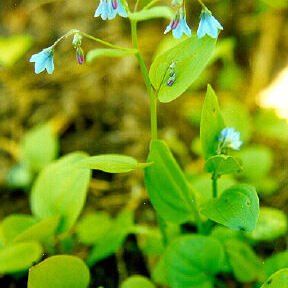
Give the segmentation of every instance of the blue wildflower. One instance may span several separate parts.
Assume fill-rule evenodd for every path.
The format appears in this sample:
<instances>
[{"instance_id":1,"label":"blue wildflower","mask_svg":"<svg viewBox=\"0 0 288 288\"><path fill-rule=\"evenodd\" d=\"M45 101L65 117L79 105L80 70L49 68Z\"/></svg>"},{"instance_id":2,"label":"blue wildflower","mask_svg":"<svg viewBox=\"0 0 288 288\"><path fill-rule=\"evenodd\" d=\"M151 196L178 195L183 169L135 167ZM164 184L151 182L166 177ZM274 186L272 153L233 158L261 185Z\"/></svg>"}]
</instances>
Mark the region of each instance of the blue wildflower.
<instances>
[{"instance_id":1,"label":"blue wildflower","mask_svg":"<svg viewBox=\"0 0 288 288\"><path fill-rule=\"evenodd\" d=\"M198 28L197 33L198 38L201 38L205 36L206 34L212 37L213 38L217 38L218 36L218 30L223 30L223 28L221 24L218 21L211 13L208 9L203 9L201 13L201 18L200 23Z\"/></svg>"},{"instance_id":2,"label":"blue wildflower","mask_svg":"<svg viewBox=\"0 0 288 288\"><path fill-rule=\"evenodd\" d=\"M235 129L236 128L224 128L218 138L220 146L223 148L226 147L230 148L234 150L239 150L241 145L244 143L240 140L240 132L236 132Z\"/></svg>"},{"instance_id":3,"label":"blue wildflower","mask_svg":"<svg viewBox=\"0 0 288 288\"><path fill-rule=\"evenodd\" d=\"M125 8L121 2L121 0L100 0L100 2L98 7L96 10L94 17L96 17L101 16L102 20L106 20L108 19L110 20L115 18L118 13L121 16L126 18L128 16L126 11Z\"/></svg>"},{"instance_id":4,"label":"blue wildflower","mask_svg":"<svg viewBox=\"0 0 288 288\"><path fill-rule=\"evenodd\" d=\"M51 47L44 49L40 52L31 56L30 61L35 63L35 73L38 74L45 70L46 69L48 73L48 74L52 74L54 69L54 64L53 60L54 52L52 47Z\"/></svg>"},{"instance_id":5,"label":"blue wildflower","mask_svg":"<svg viewBox=\"0 0 288 288\"><path fill-rule=\"evenodd\" d=\"M179 39L183 36L184 32L188 37L191 37L191 30L187 24L186 20L185 9L184 11L182 7L181 8L177 10L175 17L172 19L170 23L166 28L164 32L164 34L166 34L170 31L172 30L172 33L175 39Z\"/></svg>"}]
</instances>

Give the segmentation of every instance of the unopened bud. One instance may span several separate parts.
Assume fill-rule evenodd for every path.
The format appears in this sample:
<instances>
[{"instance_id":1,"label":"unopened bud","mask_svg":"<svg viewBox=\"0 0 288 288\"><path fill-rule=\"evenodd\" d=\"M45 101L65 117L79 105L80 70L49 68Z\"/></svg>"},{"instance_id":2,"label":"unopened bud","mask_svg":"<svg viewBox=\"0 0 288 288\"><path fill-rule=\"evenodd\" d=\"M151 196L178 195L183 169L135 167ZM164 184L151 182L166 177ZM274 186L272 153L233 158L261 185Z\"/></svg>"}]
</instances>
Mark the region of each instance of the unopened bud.
<instances>
[{"instance_id":1,"label":"unopened bud","mask_svg":"<svg viewBox=\"0 0 288 288\"><path fill-rule=\"evenodd\" d=\"M74 36L72 43L73 47L76 48L81 46L82 42L82 37L79 33L75 33Z\"/></svg>"},{"instance_id":2,"label":"unopened bud","mask_svg":"<svg viewBox=\"0 0 288 288\"><path fill-rule=\"evenodd\" d=\"M76 59L78 62L78 63L82 65L84 62L84 53L81 47L77 47L76 50Z\"/></svg>"}]
</instances>

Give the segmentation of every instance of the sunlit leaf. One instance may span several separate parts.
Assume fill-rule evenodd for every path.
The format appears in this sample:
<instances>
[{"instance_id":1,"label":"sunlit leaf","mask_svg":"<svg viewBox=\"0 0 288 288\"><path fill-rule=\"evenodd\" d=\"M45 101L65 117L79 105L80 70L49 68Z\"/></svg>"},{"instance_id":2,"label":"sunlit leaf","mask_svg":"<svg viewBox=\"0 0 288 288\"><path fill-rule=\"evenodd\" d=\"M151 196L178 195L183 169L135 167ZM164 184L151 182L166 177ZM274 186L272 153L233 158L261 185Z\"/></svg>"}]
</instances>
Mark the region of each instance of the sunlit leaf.
<instances>
[{"instance_id":1,"label":"sunlit leaf","mask_svg":"<svg viewBox=\"0 0 288 288\"><path fill-rule=\"evenodd\" d=\"M283 269L273 274L261 287L262 288L285 288L287 287L288 279L288 269Z\"/></svg>"},{"instance_id":2,"label":"sunlit leaf","mask_svg":"<svg viewBox=\"0 0 288 288\"><path fill-rule=\"evenodd\" d=\"M148 279L142 276L134 275L127 279L121 284L121 288L156 288L156 286Z\"/></svg>"},{"instance_id":3,"label":"sunlit leaf","mask_svg":"<svg viewBox=\"0 0 288 288\"><path fill-rule=\"evenodd\" d=\"M174 12L170 7L164 6L156 6L158 7L153 7L149 9L143 9L143 10L132 13L128 13L130 14L128 15L131 20L139 21L143 21L148 20L155 18L166 18L170 20L173 18L175 13Z\"/></svg>"}]
</instances>

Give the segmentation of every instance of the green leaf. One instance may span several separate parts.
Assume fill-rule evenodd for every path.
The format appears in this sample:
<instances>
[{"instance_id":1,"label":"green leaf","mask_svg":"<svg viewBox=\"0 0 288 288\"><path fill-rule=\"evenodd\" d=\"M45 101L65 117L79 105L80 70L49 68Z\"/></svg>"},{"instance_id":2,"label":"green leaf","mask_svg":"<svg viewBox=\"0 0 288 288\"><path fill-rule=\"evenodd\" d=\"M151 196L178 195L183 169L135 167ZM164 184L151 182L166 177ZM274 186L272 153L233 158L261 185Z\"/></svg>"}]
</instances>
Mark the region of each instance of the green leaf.
<instances>
[{"instance_id":1,"label":"green leaf","mask_svg":"<svg viewBox=\"0 0 288 288\"><path fill-rule=\"evenodd\" d=\"M190 190L189 186L180 168L165 142L160 140L156 140L151 142L149 158L147 162L153 162L153 165L145 169L145 183L153 206L157 212L164 219L176 223L184 223L190 218L192 213L191 206L192 200L189 199Z\"/></svg>"},{"instance_id":2,"label":"green leaf","mask_svg":"<svg viewBox=\"0 0 288 288\"><path fill-rule=\"evenodd\" d=\"M14 242L20 242L29 240L30 241L38 241L44 244L48 241L52 239L52 238L56 233L60 218L56 216L57 217L51 217L43 220L31 226L16 237L13 241Z\"/></svg>"},{"instance_id":3,"label":"green leaf","mask_svg":"<svg viewBox=\"0 0 288 288\"><path fill-rule=\"evenodd\" d=\"M214 173L219 176L227 174L236 173L240 173L238 172L242 171L242 167L238 161L234 157L222 154L220 155L213 156L208 159L205 164L204 169L207 173Z\"/></svg>"},{"instance_id":4,"label":"green leaf","mask_svg":"<svg viewBox=\"0 0 288 288\"><path fill-rule=\"evenodd\" d=\"M97 262L111 255L117 251L121 246L132 229L133 225L133 213L130 211L124 211L118 215L118 216L113 222L110 227L107 231L95 244L91 252L88 256L87 261L88 265L91 266Z\"/></svg>"},{"instance_id":5,"label":"green leaf","mask_svg":"<svg viewBox=\"0 0 288 288\"><path fill-rule=\"evenodd\" d=\"M28 284L28 288L87 288L89 284L90 280L90 275L88 267L85 264L80 258L74 256L62 255L58 255L56 256L50 257L45 260L37 265L32 267L29 272Z\"/></svg>"},{"instance_id":6,"label":"green leaf","mask_svg":"<svg viewBox=\"0 0 288 288\"><path fill-rule=\"evenodd\" d=\"M202 111L200 129L200 135L203 153L205 159L207 160L208 158L217 154L218 142L218 137L223 129L225 128L225 124L222 116L220 110L217 97L214 91L210 85L208 85L206 96L203 107Z\"/></svg>"},{"instance_id":7,"label":"green leaf","mask_svg":"<svg viewBox=\"0 0 288 288\"><path fill-rule=\"evenodd\" d=\"M170 7L164 6L156 6L158 7L153 7L149 9L143 9L143 10L132 13L129 13L128 18L129 16L130 20L138 21L142 21L149 20L155 18L166 18L170 20L174 17L174 12Z\"/></svg>"},{"instance_id":8,"label":"green leaf","mask_svg":"<svg viewBox=\"0 0 288 288\"><path fill-rule=\"evenodd\" d=\"M22 164L19 164L10 168L6 179L8 186L14 189L23 189L28 188L31 183L33 179L33 174L29 168Z\"/></svg>"},{"instance_id":9,"label":"green leaf","mask_svg":"<svg viewBox=\"0 0 288 288\"><path fill-rule=\"evenodd\" d=\"M166 274L166 267L164 256L161 256L154 269L152 273L152 278L155 283L160 284L164 286L168 286L169 285Z\"/></svg>"},{"instance_id":10,"label":"green leaf","mask_svg":"<svg viewBox=\"0 0 288 288\"><path fill-rule=\"evenodd\" d=\"M131 55L133 55L137 53L137 50L130 50L112 49L102 48L98 48L89 51L86 56L86 59L87 63L91 63L92 62L96 59L102 57L121 57Z\"/></svg>"},{"instance_id":11,"label":"green leaf","mask_svg":"<svg viewBox=\"0 0 288 288\"><path fill-rule=\"evenodd\" d=\"M243 172L242 176L251 181L257 181L257 182L267 175L271 168L273 164L273 156L272 152L268 147L264 146L251 146L247 148L240 151L237 155L240 159L242 163L243 167Z\"/></svg>"},{"instance_id":12,"label":"green leaf","mask_svg":"<svg viewBox=\"0 0 288 288\"><path fill-rule=\"evenodd\" d=\"M86 245L92 245L94 244L101 239L102 236L106 234L110 227L112 223L112 221L109 214L105 212L96 212L98 213L89 214L84 216L79 222L76 227L76 232L80 243L82 243Z\"/></svg>"},{"instance_id":13,"label":"green leaf","mask_svg":"<svg viewBox=\"0 0 288 288\"><path fill-rule=\"evenodd\" d=\"M79 164L80 167L85 167L90 169L99 170L109 173L124 173L129 172L136 169L143 168L151 164L143 163L138 163L137 160L132 157L127 156L123 155L111 154L107 154L105 155L101 155L89 157L81 161Z\"/></svg>"},{"instance_id":14,"label":"green leaf","mask_svg":"<svg viewBox=\"0 0 288 288\"><path fill-rule=\"evenodd\" d=\"M12 241L13 240L20 234L36 223L36 221L32 216L23 214L11 214L4 219L1 224L1 228L3 244L5 245Z\"/></svg>"},{"instance_id":15,"label":"green leaf","mask_svg":"<svg viewBox=\"0 0 288 288\"><path fill-rule=\"evenodd\" d=\"M271 275L279 270L284 268L288 268L288 250L284 251L272 256L265 261L264 264L264 268L265 274L267 278L271 276Z\"/></svg>"},{"instance_id":16,"label":"green leaf","mask_svg":"<svg viewBox=\"0 0 288 288\"><path fill-rule=\"evenodd\" d=\"M235 239L231 239L224 243L226 254L227 252L228 259L233 271L233 273L238 281L243 282L251 282L257 279L260 271L261 265L259 259L252 249L245 243L241 241Z\"/></svg>"},{"instance_id":17,"label":"green leaf","mask_svg":"<svg viewBox=\"0 0 288 288\"><path fill-rule=\"evenodd\" d=\"M150 76L151 82L157 91L157 95L160 101L166 103L171 101L177 98L186 91L189 87L197 78L204 69L208 62L211 56L215 46L216 40L209 37L205 37L200 39L196 36L192 36L191 38L181 42L177 45L156 57L151 66L149 74ZM166 83L169 77L169 67L173 61L176 63L176 81L172 86L168 86Z\"/></svg>"},{"instance_id":18,"label":"green leaf","mask_svg":"<svg viewBox=\"0 0 288 288\"><path fill-rule=\"evenodd\" d=\"M2 65L8 67L13 66L20 58L24 56L31 46L33 41L31 36L29 35L21 34L23 35L15 35L9 38L0 37L0 65Z\"/></svg>"},{"instance_id":19,"label":"green leaf","mask_svg":"<svg viewBox=\"0 0 288 288\"><path fill-rule=\"evenodd\" d=\"M53 163L48 166L41 172L33 186L31 194L31 208L34 215L40 219L45 219L54 216L61 216L61 221L58 232L62 233L70 229L77 219L84 205L89 184L90 178L90 170L87 168L80 168L76 166L80 161L86 158L86 155L82 153L72 153Z\"/></svg>"},{"instance_id":20,"label":"green leaf","mask_svg":"<svg viewBox=\"0 0 288 288\"><path fill-rule=\"evenodd\" d=\"M286 288L288 287L287 282L288 284L288 269L283 269L273 274L261 287L262 288Z\"/></svg>"},{"instance_id":21,"label":"green leaf","mask_svg":"<svg viewBox=\"0 0 288 288\"><path fill-rule=\"evenodd\" d=\"M22 142L22 147L21 145L22 153L22 160L26 166L33 170L33 171L37 172L41 170L56 158L58 153L58 140L52 129L51 125L46 123L35 127L26 133Z\"/></svg>"},{"instance_id":22,"label":"green leaf","mask_svg":"<svg viewBox=\"0 0 288 288\"><path fill-rule=\"evenodd\" d=\"M31 267L33 263L38 261L41 257L43 252L41 245L37 242L25 242L23 243L16 243L8 246L0 250L0 273L12 273L22 271L27 269Z\"/></svg>"},{"instance_id":23,"label":"green leaf","mask_svg":"<svg viewBox=\"0 0 288 288\"><path fill-rule=\"evenodd\" d=\"M252 233L247 234L247 236L254 240L261 241L271 241L280 237L286 234L287 232L287 218L286 214L282 211L281 210L269 207L261 207L260 212L259 219L255 229Z\"/></svg>"},{"instance_id":24,"label":"green leaf","mask_svg":"<svg viewBox=\"0 0 288 288\"><path fill-rule=\"evenodd\" d=\"M142 276L134 275L136 276L132 276L124 281L121 286L121 288L156 288L156 286L148 279Z\"/></svg>"},{"instance_id":25,"label":"green leaf","mask_svg":"<svg viewBox=\"0 0 288 288\"><path fill-rule=\"evenodd\" d=\"M165 253L165 260L166 274L169 285L173 288L213 288L213 276L220 272L222 268L224 259L224 251L222 246L218 240L204 236L196 236L183 236L174 241L168 248Z\"/></svg>"},{"instance_id":26,"label":"green leaf","mask_svg":"<svg viewBox=\"0 0 288 288\"><path fill-rule=\"evenodd\" d=\"M252 186L244 184L240 184L231 187L222 193L218 199L213 199L208 201L201 206L201 213L202 213L209 218L214 221L230 228L233 230L239 230L244 231L251 232L255 229L259 214L259 200L256 191Z\"/></svg>"}]
</instances>

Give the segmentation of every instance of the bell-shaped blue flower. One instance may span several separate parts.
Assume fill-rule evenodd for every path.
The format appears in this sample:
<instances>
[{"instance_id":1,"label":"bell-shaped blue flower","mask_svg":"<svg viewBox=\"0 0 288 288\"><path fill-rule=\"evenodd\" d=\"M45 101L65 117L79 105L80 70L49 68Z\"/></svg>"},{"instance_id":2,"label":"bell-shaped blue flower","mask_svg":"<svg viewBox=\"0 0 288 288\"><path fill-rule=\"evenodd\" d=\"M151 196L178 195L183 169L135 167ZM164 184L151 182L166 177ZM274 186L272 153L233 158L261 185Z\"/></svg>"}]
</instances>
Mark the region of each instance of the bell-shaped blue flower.
<instances>
[{"instance_id":1,"label":"bell-shaped blue flower","mask_svg":"<svg viewBox=\"0 0 288 288\"><path fill-rule=\"evenodd\" d=\"M176 13L175 17L171 21L169 25L166 28L164 32L164 34L166 34L172 30L172 33L175 39L179 39L183 36L184 32L188 37L191 37L191 30L187 24L186 20L186 16L182 7Z\"/></svg>"},{"instance_id":2,"label":"bell-shaped blue flower","mask_svg":"<svg viewBox=\"0 0 288 288\"><path fill-rule=\"evenodd\" d=\"M218 138L220 146L223 148L226 147L230 148L234 150L239 150L241 146L243 143L240 139L240 132L236 132L235 129L236 128L224 128Z\"/></svg>"},{"instance_id":3,"label":"bell-shaped blue flower","mask_svg":"<svg viewBox=\"0 0 288 288\"><path fill-rule=\"evenodd\" d=\"M110 20L115 18L117 14L121 16L126 18L128 16L126 11L125 8L121 2L121 0L100 0L100 2L98 7L96 10L94 17L98 17L101 16L102 20Z\"/></svg>"},{"instance_id":4,"label":"bell-shaped blue flower","mask_svg":"<svg viewBox=\"0 0 288 288\"><path fill-rule=\"evenodd\" d=\"M45 70L46 69L48 73L48 74L52 74L54 69L54 63L53 59L54 53L53 49L50 47L45 49L44 49L40 52L31 56L30 61L35 63L35 73L38 74Z\"/></svg>"},{"instance_id":5,"label":"bell-shaped blue flower","mask_svg":"<svg viewBox=\"0 0 288 288\"><path fill-rule=\"evenodd\" d=\"M197 33L198 38L201 38L205 36L206 34L212 37L213 38L217 38L218 36L218 30L223 30L223 28L221 24L218 21L211 13L208 9L203 9L201 13L201 18L200 23L198 28Z\"/></svg>"}]
</instances>

